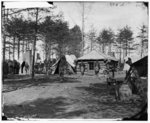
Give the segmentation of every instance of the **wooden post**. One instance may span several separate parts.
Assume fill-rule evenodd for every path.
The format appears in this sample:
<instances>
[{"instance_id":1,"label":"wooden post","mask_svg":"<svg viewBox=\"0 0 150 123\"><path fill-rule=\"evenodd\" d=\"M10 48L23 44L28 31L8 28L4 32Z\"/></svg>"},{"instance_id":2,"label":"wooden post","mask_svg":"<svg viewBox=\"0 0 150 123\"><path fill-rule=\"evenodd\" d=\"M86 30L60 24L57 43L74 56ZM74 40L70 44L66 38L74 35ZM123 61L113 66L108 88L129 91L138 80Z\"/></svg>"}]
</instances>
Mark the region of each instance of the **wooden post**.
<instances>
[{"instance_id":1,"label":"wooden post","mask_svg":"<svg viewBox=\"0 0 150 123\"><path fill-rule=\"evenodd\" d=\"M82 4L83 5L82 8L83 9L82 12L82 55L84 55L84 0Z\"/></svg>"},{"instance_id":2,"label":"wooden post","mask_svg":"<svg viewBox=\"0 0 150 123\"><path fill-rule=\"evenodd\" d=\"M115 90L116 100L120 100L119 87L119 85L116 81L115 84Z\"/></svg>"},{"instance_id":3,"label":"wooden post","mask_svg":"<svg viewBox=\"0 0 150 123\"><path fill-rule=\"evenodd\" d=\"M37 31L38 17L38 11L39 11L37 7L36 10L36 19L35 32L35 36L33 44L33 52L32 65L32 80L34 77L34 69L35 59L35 55L36 45L37 35Z\"/></svg>"}]
</instances>

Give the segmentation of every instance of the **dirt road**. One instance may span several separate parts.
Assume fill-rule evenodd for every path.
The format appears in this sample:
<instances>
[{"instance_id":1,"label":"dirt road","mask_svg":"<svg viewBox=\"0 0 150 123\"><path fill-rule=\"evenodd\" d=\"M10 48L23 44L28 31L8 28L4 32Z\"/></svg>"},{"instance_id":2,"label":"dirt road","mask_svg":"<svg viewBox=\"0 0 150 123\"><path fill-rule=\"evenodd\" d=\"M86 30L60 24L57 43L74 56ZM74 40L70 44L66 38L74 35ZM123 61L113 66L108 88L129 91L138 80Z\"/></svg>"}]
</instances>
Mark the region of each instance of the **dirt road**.
<instances>
[{"instance_id":1,"label":"dirt road","mask_svg":"<svg viewBox=\"0 0 150 123\"><path fill-rule=\"evenodd\" d=\"M58 119L62 118L69 119L75 118L80 119L86 118L90 119L113 118L119 118L131 116L139 111L139 103L127 102L116 102L113 89L108 89L103 77L99 78L93 75L92 77L88 76L80 77L82 76L67 76L62 83L59 78L55 77L57 79L53 80L42 81L35 84L23 84L21 88L9 92L5 91L3 92L4 106L3 112L9 117L37 118L54 118Z\"/></svg>"}]
</instances>

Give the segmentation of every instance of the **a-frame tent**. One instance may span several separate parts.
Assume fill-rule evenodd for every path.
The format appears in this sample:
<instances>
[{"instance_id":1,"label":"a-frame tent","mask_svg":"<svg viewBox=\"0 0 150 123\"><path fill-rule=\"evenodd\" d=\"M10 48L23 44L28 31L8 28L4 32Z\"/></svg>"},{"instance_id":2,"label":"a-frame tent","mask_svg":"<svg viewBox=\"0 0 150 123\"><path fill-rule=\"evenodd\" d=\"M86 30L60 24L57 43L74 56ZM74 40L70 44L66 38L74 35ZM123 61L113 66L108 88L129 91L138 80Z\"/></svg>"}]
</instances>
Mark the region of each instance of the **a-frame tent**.
<instances>
[{"instance_id":1,"label":"a-frame tent","mask_svg":"<svg viewBox=\"0 0 150 123\"><path fill-rule=\"evenodd\" d=\"M74 74L75 72L75 63L76 57L73 55L65 55L65 60L66 58L65 64L66 70L68 73L69 74ZM52 66L52 70L53 68L52 74L59 74L59 66L61 59L61 58L57 60L56 63L55 62Z\"/></svg>"}]
</instances>

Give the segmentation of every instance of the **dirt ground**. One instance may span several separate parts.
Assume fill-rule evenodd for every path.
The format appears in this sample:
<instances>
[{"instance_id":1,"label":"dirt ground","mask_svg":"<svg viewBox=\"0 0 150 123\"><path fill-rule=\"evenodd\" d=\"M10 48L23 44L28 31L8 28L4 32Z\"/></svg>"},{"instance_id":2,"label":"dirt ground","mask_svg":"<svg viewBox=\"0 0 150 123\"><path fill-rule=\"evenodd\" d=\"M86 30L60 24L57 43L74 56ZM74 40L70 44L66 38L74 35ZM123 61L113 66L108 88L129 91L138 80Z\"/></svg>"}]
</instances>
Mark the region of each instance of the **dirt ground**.
<instances>
[{"instance_id":1,"label":"dirt ground","mask_svg":"<svg viewBox=\"0 0 150 123\"><path fill-rule=\"evenodd\" d=\"M75 75L65 76L63 81L56 75L47 77L44 75L41 76L37 75L33 81L28 77L25 79L18 79L14 78L5 80L3 84L3 94L2 92L3 100L3 113L9 118L42 118L46 119L48 118L53 119L51 118L60 119L89 119L114 119L119 118L130 117L141 110L141 100L120 101L116 101L114 93L114 87L108 88L104 77L90 76L83 76Z\"/></svg>"}]
</instances>

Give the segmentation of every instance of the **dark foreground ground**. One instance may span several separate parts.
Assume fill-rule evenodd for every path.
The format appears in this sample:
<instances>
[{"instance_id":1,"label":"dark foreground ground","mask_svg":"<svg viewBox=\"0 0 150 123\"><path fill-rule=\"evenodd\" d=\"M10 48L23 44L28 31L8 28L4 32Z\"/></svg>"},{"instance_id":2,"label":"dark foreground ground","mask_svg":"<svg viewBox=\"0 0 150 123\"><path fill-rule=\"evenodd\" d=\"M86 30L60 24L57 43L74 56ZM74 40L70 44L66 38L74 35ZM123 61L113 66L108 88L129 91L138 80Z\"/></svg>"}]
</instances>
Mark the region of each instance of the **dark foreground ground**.
<instances>
[{"instance_id":1,"label":"dark foreground ground","mask_svg":"<svg viewBox=\"0 0 150 123\"><path fill-rule=\"evenodd\" d=\"M44 118L44 119L48 118L53 119L51 118L60 119L64 118L67 119L75 119L73 118L82 119L112 119L128 117L132 116L141 110L142 104L142 100L136 95L134 95L134 98L128 101L116 101L114 94L114 87L108 88L104 78L102 77L99 78L95 76L83 76L73 75L65 77L64 81L60 81L60 78L57 76L50 76L48 77L44 75L37 75L34 80L31 80L29 76L14 77L14 75L12 79L7 79L3 84L3 111L5 115L9 118Z\"/></svg>"}]
</instances>

